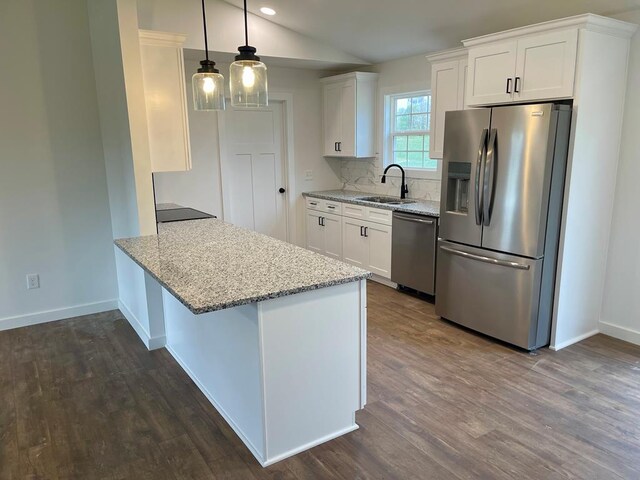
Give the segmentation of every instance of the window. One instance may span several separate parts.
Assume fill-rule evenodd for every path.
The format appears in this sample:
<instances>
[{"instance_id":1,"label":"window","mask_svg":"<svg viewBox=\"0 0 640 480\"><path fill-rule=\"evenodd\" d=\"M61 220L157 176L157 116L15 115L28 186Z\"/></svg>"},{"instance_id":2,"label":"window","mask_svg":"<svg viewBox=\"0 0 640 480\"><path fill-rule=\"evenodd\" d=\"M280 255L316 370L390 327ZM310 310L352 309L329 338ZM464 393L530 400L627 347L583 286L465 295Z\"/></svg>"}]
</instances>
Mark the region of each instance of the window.
<instances>
[{"instance_id":1,"label":"window","mask_svg":"<svg viewBox=\"0 0 640 480\"><path fill-rule=\"evenodd\" d=\"M430 159L429 154L431 109L431 95L427 92L417 92L408 94L393 95L389 96L387 106L389 110L387 117L389 123L388 127L386 164L396 163L408 169L420 170L426 172L438 172L438 160Z\"/></svg>"}]
</instances>

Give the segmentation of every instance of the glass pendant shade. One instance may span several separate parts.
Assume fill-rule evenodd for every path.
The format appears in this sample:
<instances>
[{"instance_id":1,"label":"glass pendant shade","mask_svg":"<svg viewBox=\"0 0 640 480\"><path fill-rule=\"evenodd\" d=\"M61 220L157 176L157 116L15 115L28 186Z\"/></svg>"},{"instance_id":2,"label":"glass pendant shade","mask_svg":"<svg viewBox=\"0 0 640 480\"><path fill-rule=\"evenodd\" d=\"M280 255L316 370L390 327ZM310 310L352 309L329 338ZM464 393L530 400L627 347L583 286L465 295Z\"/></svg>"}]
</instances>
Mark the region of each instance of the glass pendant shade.
<instances>
[{"instance_id":1,"label":"glass pendant shade","mask_svg":"<svg viewBox=\"0 0 640 480\"><path fill-rule=\"evenodd\" d=\"M210 110L212 111L225 109L225 90L224 77L220 73L214 72L201 72L199 71L192 76L193 98L194 109L198 111L205 111Z\"/></svg>"},{"instance_id":2,"label":"glass pendant shade","mask_svg":"<svg viewBox=\"0 0 640 480\"><path fill-rule=\"evenodd\" d=\"M255 108L268 106L268 95L267 66L257 59L247 60L240 60L236 59L230 66L230 84L231 102L234 107L251 107Z\"/></svg>"}]
</instances>

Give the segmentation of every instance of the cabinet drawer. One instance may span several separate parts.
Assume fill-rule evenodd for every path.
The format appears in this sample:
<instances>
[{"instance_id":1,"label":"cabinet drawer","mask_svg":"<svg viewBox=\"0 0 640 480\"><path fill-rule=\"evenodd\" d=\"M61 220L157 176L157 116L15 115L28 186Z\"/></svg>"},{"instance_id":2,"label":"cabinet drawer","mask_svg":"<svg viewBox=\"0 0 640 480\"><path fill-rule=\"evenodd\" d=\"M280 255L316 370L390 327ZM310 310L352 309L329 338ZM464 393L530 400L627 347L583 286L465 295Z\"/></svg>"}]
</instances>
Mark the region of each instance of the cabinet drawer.
<instances>
[{"instance_id":1,"label":"cabinet drawer","mask_svg":"<svg viewBox=\"0 0 640 480\"><path fill-rule=\"evenodd\" d=\"M342 210L343 215L349 217L359 219L366 219L366 211L367 207L364 206L345 203Z\"/></svg>"},{"instance_id":2,"label":"cabinet drawer","mask_svg":"<svg viewBox=\"0 0 640 480\"><path fill-rule=\"evenodd\" d=\"M327 200L323 202L322 210L327 213L338 215L342 215L343 204L339 202L331 201Z\"/></svg>"},{"instance_id":3,"label":"cabinet drawer","mask_svg":"<svg viewBox=\"0 0 640 480\"><path fill-rule=\"evenodd\" d=\"M366 207L366 219L370 221L387 225L392 225L392 210L387 210L369 207Z\"/></svg>"},{"instance_id":4,"label":"cabinet drawer","mask_svg":"<svg viewBox=\"0 0 640 480\"><path fill-rule=\"evenodd\" d=\"M321 205L322 201L318 199L314 198L306 198L306 206L308 209L315 210L321 210Z\"/></svg>"}]
</instances>

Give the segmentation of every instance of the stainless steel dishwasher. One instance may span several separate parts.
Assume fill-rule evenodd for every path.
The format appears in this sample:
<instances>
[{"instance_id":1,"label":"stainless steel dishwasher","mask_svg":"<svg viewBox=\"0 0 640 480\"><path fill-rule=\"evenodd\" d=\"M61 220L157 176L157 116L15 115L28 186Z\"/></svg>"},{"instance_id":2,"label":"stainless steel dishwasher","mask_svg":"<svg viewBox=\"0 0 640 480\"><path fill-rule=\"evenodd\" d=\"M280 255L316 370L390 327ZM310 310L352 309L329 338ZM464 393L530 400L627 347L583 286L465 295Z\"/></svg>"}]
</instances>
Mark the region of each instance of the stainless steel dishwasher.
<instances>
[{"instance_id":1,"label":"stainless steel dishwasher","mask_svg":"<svg viewBox=\"0 0 640 480\"><path fill-rule=\"evenodd\" d=\"M398 212L394 212L392 227L392 251L391 280L400 285L431 295L435 295L435 285L437 233L437 218Z\"/></svg>"}]
</instances>

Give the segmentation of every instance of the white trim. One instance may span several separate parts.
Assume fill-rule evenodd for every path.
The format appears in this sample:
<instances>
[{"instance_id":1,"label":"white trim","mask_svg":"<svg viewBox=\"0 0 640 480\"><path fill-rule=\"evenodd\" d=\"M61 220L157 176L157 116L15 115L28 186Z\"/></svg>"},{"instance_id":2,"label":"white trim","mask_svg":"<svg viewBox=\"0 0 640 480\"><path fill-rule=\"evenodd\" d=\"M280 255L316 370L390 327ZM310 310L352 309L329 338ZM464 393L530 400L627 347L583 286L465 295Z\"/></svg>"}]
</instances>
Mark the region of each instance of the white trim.
<instances>
[{"instance_id":1,"label":"white trim","mask_svg":"<svg viewBox=\"0 0 640 480\"><path fill-rule=\"evenodd\" d=\"M631 343L638 345L640 345L640 331L617 325L606 322L600 321L599 323L600 329L600 333Z\"/></svg>"},{"instance_id":2,"label":"white trim","mask_svg":"<svg viewBox=\"0 0 640 480\"><path fill-rule=\"evenodd\" d=\"M457 48L446 50L434 54L426 55L425 57L430 63L434 63L443 61L448 60L457 60L468 57L468 49L464 47Z\"/></svg>"},{"instance_id":3,"label":"white trim","mask_svg":"<svg viewBox=\"0 0 640 480\"><path fill-rule=\"evenodd\" d=\"M584 14L550 21L537 24L508 30L501 32L468 39L462 41L465 47L475 46L497 41L501 41L552 30L575 28L583 28L589 30L630 39L638 28L637 25L607 17L591 14Z\"/></svg>"},{"instance_id":4,"label":"white trim","mask_svg":"<svg viewBox=\"0 0 640 480\"><path fill-rule=\"evenodd\" d=\"M262 467L267 467L271 465L321 444L329 441L356 430L359 429L359 425L355 424L353 425L330 434L301 446L269 459L263 462L258 460Z\"/></svg>"},{"instance_id":5,"label":"white trim","mask_svg":"<svg viewBox=\"0 0 640 480\"><path fill-rule=\"evenodd\" d=\"M146 45L154 45L172 47L182 47L187 39L187 35L183 34L150 30L139 29L138 31L140 43Z\"/></svg>"},{"instance_id":6,"label":"white trim","mask_svg":"<svg viewBox=\"0 0 640 480\"><path fill-rule=\"evenodd\" d=\"M186 364L176 352L168 345L166 347L176 361L190 377L200 390L233 430L237 434L253 455L263 467L267 465L262 461L263 457L249 439L249 438L244 435L242 431L234 422L224 409L218 404L213 396L190 368Z\"/></svg>"},{"instance_id":7,"label":"white trim","mask_svg":"<svg viewBox=\"0 0 640 480\"><path fill-rule=\"evenodd\" d=\"M347 73L338 75L333 75L328 77L320 78L320 83L328 83L341 82L347 79L353 79L351 78L360 79L365 79L369 80L378 78L378 73L368 72L351 72Z\"/></svg>"},{"instance_id":8,"label":"white trim","mask_svg":"<svg viewBox=\"0 0 640 480\"><path fill-rule=\"evenodd\" d=\"M585 339L600 333L598 329L596 329L577 336L565 341L558 344L550 345L549 348L554 351L558 351L569 346L579 342Z\"/></svg>"},{"instance_id":9,"label":"white trim","mask_svg":"<svg viewBox=\"0 0 640 480\"><path fill-rule=\"evenodd\" d=\"M140 321L122 301L118 299L117 304L119 309L148 350L153 350L161 348L166 345L166 336L151 337Z\"/></svg>"},{"instance_id":10,"label":"white trim","mask_svg":"<svg viewBox=\"0 0 640 480\"><path fill-rule=\"evenodd\" d=\"M115 299L104 301L77 305L75 306L49 310L45 311L8 317L0 319L0 331L29 326L56 321L114 310L118 308L118 301Z\"/></svg>"}]
</instances>

